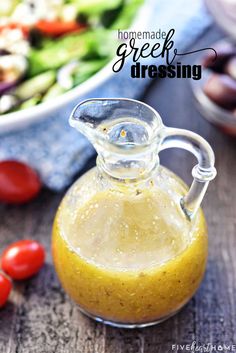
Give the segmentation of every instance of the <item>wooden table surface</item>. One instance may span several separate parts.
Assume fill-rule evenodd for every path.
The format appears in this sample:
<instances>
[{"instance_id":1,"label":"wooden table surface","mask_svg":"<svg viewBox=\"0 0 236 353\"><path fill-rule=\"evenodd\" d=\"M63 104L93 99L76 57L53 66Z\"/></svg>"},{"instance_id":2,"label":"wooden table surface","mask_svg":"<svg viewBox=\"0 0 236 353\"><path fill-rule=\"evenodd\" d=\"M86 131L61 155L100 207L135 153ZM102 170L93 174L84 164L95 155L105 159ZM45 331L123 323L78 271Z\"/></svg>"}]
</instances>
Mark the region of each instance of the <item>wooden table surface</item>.
<instances>
[{"instance_id":1,"label":"wooden table surface","mask_svg":"<svg viewBox=\"0 0 236 353\"><path fill-rule=\"evenodd\" d=\"M63 194L57 194L44 190L38 199L32 203L21 207L0 206L0 248L18 239L25 237L41 240L47 250L47 262L39 275L28 281L16 284L10 301L4 309L0 311L0 353L131 353L156 353L177 352L178 348L172 349L172 344L187 344L196 341L200 344L236 344L236 176L236 140L225 136L205 121L195 109L192 94L187 80L166 79L154 82L144 97L144 101L150 104L160 112L166 125L190 129L200 134L210 142L216 154L217 179L211 184L203 205L209 226L209 259L206 275L200 289L194 297L179 314L158 326L139 330L127 330L111 328L94 322L82 315L61 288L55 274L50 253L51 228L54 215ZM186 152L174 150L168 150L161 155L162 162L171 168L189 183L191 179L191 171L194 161ZM211 28L194 44L198 48L210 44L223 35L215 28Z\"/></svg>"}]
</instances>

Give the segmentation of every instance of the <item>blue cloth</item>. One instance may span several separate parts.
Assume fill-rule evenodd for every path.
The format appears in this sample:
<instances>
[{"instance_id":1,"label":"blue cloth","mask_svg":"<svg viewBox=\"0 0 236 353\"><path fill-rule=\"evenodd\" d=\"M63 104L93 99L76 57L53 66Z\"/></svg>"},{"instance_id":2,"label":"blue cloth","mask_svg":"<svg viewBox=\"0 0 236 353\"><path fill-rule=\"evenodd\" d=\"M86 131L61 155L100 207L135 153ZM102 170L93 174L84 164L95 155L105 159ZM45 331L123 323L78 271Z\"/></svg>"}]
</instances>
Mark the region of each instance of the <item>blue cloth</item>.
<instances>
[{"instance_id":1,"label":"blue cloth","mask_svg":"<svg viewBox=\"0 0 236 353\"><path fill-rule=\"evenodd\" d=\"M38 171L44 184L53 190L57 191L61 190L70 184L73 178L85 165L88 160L95 152L92 147L85 138L69 126L68 119L70 113L73 107L69 106L58 116L51 116L47 119L22 131L5 135L0 137L0 160L7 159L17 159L26 162ZM177 30L174 37L175 45L179 51L182 51L191 45L201 33L209 27L211 23L211 19L208 15L201 0L193 0L190 5L189 0L168 1L164 0L153 0L151 5L153 10L148 21L148 26L150 31L156 31L160 29L167 32L171 27ZM142 94L150 81L149 79L136 79L134 80L130 78L129 65L126 65L122 71L110 78L98 88L94 90L82 98L99 97L116 97L139 98Z\"/></svg>"}]
</instances>

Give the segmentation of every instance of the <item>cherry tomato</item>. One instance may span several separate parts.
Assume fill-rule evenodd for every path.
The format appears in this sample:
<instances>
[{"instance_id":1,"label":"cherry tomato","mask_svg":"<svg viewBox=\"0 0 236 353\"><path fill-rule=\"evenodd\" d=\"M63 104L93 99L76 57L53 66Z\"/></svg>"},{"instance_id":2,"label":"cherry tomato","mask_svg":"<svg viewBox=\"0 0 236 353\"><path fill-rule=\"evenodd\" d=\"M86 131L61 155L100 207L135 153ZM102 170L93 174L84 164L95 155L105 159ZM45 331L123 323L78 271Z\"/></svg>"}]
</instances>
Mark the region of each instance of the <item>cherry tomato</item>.
<instances>
[{"instance_id":1,"label":"cherry tomato","mask_svg":"<svg viewBox=\"0 0 236 353\"><path fill-rule=\"evenodd\" d=\"M10 279L5 275L2 273L0 273L0 308L5 305L10 294L12 288L12 284Z\"/></svg>"},{"instance_id":2,"label":"cherry tomato","mask_svg":"<svg viewBox=\"0 0 236 353\"><path fill-rule=\"evenodd\" d=\"M20 204L25 203L29 201L35 197L39 192L41 188L41 183L39 178L36 172L31 168L25 164L20 162L11 160L12 161L4 161L0 162L0 201L11 204Z\"/></svg>"},{"instance_id":3,"label":"cherry tomato","mask_svg":"<svg viewBox=\"0 0 236 353\"><path fill-rule=\"evenodd\" d=\"M2 270L6 273L13 279L19 280L26 279L34 275L39 271L42 266L44 262L45 256L45 252L43 246L39 243L35 241L31 240L22 240L14 243L9 246L5 250L2 255L1 262Z\"/></svg>"},{"instance_id":4,"label":"cherry tomato","mask_svg":"<svg viewBox=\"0 0 236 353\"><path fill-rule=\"evenodd\" d=\"M85 25L80 24L75 21L66 22L58 21L46 21L40 20L42 21L37 22L35 26L36 28L44 34L50 36L58 36L63 35L67 33L77 32L83 30L85 27Z\"/></svg>"},{"instance_id":5,"label":"cherry tomato","mask_svg":"<svg viewBox=\"0 0 236 353\"><path fill-rule=\"evenodd\" d=\"M0 32L6 29L12 30L13 29L17 29L21 30L21 31L26 39L28 36L28 35L30 28L29 26L20 24L21 23L7 23L9 24L4 24L0 25Z\"/></svg>"}]
</instances>

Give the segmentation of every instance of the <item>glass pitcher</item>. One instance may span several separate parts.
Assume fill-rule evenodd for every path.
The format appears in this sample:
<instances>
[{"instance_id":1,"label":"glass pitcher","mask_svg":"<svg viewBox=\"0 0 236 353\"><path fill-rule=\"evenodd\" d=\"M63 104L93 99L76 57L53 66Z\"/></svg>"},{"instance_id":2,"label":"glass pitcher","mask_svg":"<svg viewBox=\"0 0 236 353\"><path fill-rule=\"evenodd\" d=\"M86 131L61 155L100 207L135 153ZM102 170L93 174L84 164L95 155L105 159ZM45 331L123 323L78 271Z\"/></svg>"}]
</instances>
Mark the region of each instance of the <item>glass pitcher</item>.
<instances>
[{"instance_id":1,"label":"glass pitcher","mask_svg":"<svg viewBox=\"0 0 236 353\"><path fill-rule=\"evenodd\" d=\"M158 113L146 104L134 100L122 99L91 99L83 102L76 106L70 117L70 124L86 136L94 146L98 154L96 166L76 181L67 193L59 208L54 222L52 248L55 267L59 278L65 290L79 306L82 312L95 319L115 326L131 328L147 326L161 322L177 312L192 296L200 284L205 270L207 255L207 231L204 216L200 206L210 180L215 177L214 154L208 143L198 135L189 131L165 127ZM182 180L169 170L160 165L158 154L161 150L174 147L181 148L192 152L199 162L193 169L193 182L189 190Z\"/></svg>"}]
</instances>

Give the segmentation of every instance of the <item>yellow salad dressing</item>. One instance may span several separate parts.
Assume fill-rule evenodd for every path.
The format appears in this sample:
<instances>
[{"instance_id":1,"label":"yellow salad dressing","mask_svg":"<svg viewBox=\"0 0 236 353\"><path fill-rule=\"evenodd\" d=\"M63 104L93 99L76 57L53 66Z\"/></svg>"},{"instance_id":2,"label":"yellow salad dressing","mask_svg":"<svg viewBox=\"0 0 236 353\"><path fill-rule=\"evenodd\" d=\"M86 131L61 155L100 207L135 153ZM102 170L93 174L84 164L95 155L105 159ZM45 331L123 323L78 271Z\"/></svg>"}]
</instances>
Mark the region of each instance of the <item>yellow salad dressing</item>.
<instances>
[{"instance_id":1,"label":"yellow salad dressing","mask_svg":"<svg viewBox=\"0 0 236 353\"><path fill-rule=\"evenodd\" d=\"M79 306L87 313L95 317L116 323L139 324L161 320L176 312L189 300L199 286L205 270L207 255L207 236L205 220L201 209L196 215L194 221L190 221L184 216L178 200L173 197L173 189L176 195L186 194L186 187L179 178L161 166L162 176L159 183L155 182L145 187L132 190L123 188L104 189L93 193L91 189L96 189L94 170L90 171L77 182L67 194L60 206L54 223L52 248L54 261L57 273L64 288ZM160 182L164 182L168 185L164 188ZM172 192L168 192L171 186Z\"/></svg>"}]
</instances>

